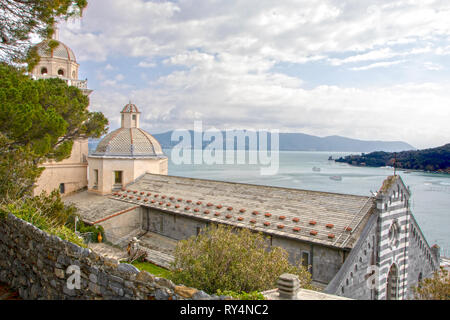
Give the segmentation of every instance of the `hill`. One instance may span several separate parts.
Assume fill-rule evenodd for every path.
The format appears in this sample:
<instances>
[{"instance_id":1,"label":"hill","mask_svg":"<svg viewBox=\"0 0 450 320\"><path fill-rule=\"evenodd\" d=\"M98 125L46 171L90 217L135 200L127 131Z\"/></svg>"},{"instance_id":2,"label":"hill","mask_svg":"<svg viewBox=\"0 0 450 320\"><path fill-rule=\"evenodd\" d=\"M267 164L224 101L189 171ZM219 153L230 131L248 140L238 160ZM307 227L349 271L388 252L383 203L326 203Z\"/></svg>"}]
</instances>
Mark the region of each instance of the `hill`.
<instances>
[{"instance_id":1,"label":"hill","mask_svg":"<svg viewBox=\"0 0 450 320\"><path fill-rule=\"evenodd\" d=\"M343 162L353 165L378 167L385 166L393 166L395 160L397 169L398 168L413 170L422 170L436 172L441 172L450 173L450 143L440 147L413 151L405 151L397 153L381 152L374 152L367 154L346 156L335 160L337 162Z\"/></svg>"},{"instance_id":2,"label":"hill","mask_svg":"<svg viewBox=\"0 0 450 320\"><path fill-rule=\"evenodd\" d=\"M395 152L415 149L412 145L399 141L369 141L354 139L338 136L319 137L300 133L279 133L279 147L280 151L321 151L366 152L378 151ZM180 143L177 141L171 141L172 131L153 135L161 144L163 148L169 149ZM222 136L225 137L225 132L222 132ZM209 144L204 142L203 147ZM194 133L190 131L192 138ZM246 149L248 149L248 145L246 145Z\"/></svg>"}]
</instances>

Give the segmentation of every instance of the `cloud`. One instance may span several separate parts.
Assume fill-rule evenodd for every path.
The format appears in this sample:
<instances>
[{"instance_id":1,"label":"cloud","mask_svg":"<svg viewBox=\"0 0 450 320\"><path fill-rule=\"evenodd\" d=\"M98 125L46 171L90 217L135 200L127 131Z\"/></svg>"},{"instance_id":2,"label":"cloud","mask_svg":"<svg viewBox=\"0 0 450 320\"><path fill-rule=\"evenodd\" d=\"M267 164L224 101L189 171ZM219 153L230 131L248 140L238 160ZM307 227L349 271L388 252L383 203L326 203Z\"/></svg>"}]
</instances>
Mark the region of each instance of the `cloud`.
<instances>
[{"instance_id":1,"label":"cloud","mask_svg":"<svg viewBox=\"0 0 450 320\"><path fill-rule=\"evenodd\" d=\"M157 64L153 62L141 61L140 63L139 61L138 67L145 68L153 68L157 66Z\"/></svg>"},{"instance_id":2,"label":"cloud","mask_svg":"<svg viewBox=\"0 0 450 320\"><path fill-rule=\"evenodd\" d=\"M134 0L97 0L90 2L83 18L81 28L63 28L64 36L78 47L82 46L87 54L80 58L85 59L104 59L109 55L120 55L151 58L157 56L173 55L183 51L199 48L208 53L225 52L232 54L249 54L282 61L300 62L307 57L330 52L365 51L375 47L402 40L412 41L436 35L450 35L450 26L448 22L450 11L450 4L444 0L437 0L432 2L414 1L380 1L370 0L357 3L339 0L291 1L276 2L268 0L250 1L189 1L169 2Z\"/></svg>"},{"instance_id":3,"label":"cloud","mask_svg":"<svg viewBox=\"0 0 450 320\"><path fill-rule=\"evenodd\" d=\"M438 71L444 69L444 67L442 65L431 62L426 62L425 61L424 66L427 70L436 71Z\"/></svg>"},{"instance_id":4,"label":"cloud","mask_svg":"<svg viewBox=\"0 0 450 320\"><path fill-rule=\"evenodd\" d=\"M195 119L202 119L212 126L268 127L320 135L337 134L360 138L405 140L418 146L445 141L450 135L446 110L450 91L447 84L397 82L389 67L418 61L422 72L431 72L446 66L437 59L450 53L450 2L446 0L378 0L356 1L332 0L263 0L193 1L91 0L79 26L62 25L61 38L74 49L81 64L85 61L101 64L103 70L94 70L101 86L91 95L92 108L102 111L115 122L121 107L131 98L145 111L141 122L149 129L161 131L189 125ZM381 67L391 86L374 78L372 86L335 84L325 77L341 66L350 71L343 75L350 78L368 74ZM314 74L319 84L305 87L307 74ZM282 64L298 67L282 72L275 67ZM119 78L109 77L105 71L115 71ZM138 86L129 83L130 79L142 79ZM123 66L129 60L131 65Z\"/></svg>"},{"instance_id":5,"label":"cloud","mask_svg":"<svg viewBox=\"0 0 450 320\"><path fill-rule=\"evenodd\" d=\"M397 61L379 62L375 63L360 67L355 67L351 68L351 70L358 71L368 70L371 69L383 67L387 67L403 63L407 61L408 60L395 60Z\"/></svg>"}]
</instances>

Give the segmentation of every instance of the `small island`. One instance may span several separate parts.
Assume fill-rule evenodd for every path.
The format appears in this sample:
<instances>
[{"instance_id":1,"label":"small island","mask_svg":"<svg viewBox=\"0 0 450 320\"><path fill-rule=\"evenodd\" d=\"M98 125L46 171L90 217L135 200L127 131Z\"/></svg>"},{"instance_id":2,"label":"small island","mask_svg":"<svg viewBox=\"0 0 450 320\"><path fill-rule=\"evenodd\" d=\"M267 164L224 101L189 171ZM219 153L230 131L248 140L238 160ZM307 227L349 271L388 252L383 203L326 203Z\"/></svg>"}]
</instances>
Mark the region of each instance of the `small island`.
<instances>
[{"instance_id":1,"label":"small island","mask_svg":"<svg viewBox=\"0 0 450 320\"><path fill-rule=\"evenodd\" d=\"M357 166L384 167L382 166L394 166L401 169L412 170L417 170L450 174L450 143L440 147L420 150L413 150L394 153L390 152L385 152L379 151L366 154L362 153L361 155L351 155L337 159L335 161Z\"/></svg>"}]
</instances>

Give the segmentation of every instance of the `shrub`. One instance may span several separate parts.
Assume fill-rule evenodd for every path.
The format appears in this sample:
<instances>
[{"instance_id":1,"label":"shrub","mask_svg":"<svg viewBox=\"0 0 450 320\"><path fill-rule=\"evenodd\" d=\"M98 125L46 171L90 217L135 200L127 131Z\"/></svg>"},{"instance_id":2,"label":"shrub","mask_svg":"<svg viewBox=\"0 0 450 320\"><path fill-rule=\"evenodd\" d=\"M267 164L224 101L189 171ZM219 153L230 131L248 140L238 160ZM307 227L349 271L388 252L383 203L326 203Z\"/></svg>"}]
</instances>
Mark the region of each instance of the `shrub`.
<instances>
[{"instance_id":1,"label":"shrub","mask_svg":"<svg viewBox=\"0 0 450 320\"><path fill-rule=\"evenodd\" d=\"M174 282L197 288L212 294L219 290L224 291L245 292L262 291L276 287L276 282L279 276L284 273L291 273L299 276L302 287L310 288L311 275L300 263L296 266L289 264L287 251L279 247L272 247L262 233L255 233L245 228L241 229L219 225L207 228L197 236L178 242L175 252L175 259L172 265L171 278Z\"/></svg>"},{"instance_id":2,"label":"shrub","mask_svg":"<svg viewBox=\"0 0 450 320\"><path fill-rule=\"evenodd\" d=\"M91 239L89 239L93 242L98 242L98 234L101 233L103 241L106 241L106 239L103 227L99 225L88 225L83 222L83 221L79 220L77 223L77 231L81 233L86 233L91 232L92 234ZM74 222L74 218L71 218L68 224L66 224L70 227L73 231L75 226Z\"/></svg>"},{"instance_id":3,"label":"shrub","mask_svg":"<svg viewBox=\"0 0 450 320\"><path fill-rule=\"evenodd\" d=\"M257 291L253 291L248 293L246 292L237 292L228 290L224 291L221 291L220 289L216 291L216 295L221 296L230 296L237 299L242 300L265 300L265 298L262 293L261 293Z\"/></svg>"},{"instance_id":4,"label":"shrub","mask_svg":"<svg viewBox=\"0 0 450 320\"><path fill-rule=\"evenodd\" d=\"M432 278L426 278L421 281L418 286L413 288L415 299L422 300L450 300L450 277L447 270L441 267L440 271L435 272Z\"/></svg>"},{"instance_id":5,"label":"shrub","mask_svg":"<svg viewBox=\"0 0 450 320\"><path fill-rule=\"evenodd\" d=\"M1 204L0 209L1 215L5 216L9 213L15 214L15 216L32 224L38 228L50 234L55 235L64 240L70 241L81 246L86 247L82 239L79 237L70 229L65 225L69 218L73 216L75 211L74 207L66 207L62 201L58 192L56 191L48 195L44 193L38 196Z\"/></svg>"}]
</instances>

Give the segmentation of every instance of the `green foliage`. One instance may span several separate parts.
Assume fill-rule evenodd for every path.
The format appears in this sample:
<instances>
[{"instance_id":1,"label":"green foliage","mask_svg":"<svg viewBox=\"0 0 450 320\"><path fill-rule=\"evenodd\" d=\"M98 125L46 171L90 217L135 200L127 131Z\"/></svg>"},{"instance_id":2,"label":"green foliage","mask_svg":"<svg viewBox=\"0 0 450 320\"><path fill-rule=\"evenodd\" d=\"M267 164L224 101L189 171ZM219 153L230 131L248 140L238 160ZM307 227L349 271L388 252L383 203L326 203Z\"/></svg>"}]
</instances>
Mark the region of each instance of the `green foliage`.
<instances>
[{"instance_id":1,"label":"green foliage","mask_svg":"<svg viewBox=\"0 0 450 320\"><path fill-rule=\"evenodd\" d=\"M221 296L230 296L237 299L242 300L265 300L265 298L262 293L261 293L257 291L253 291L248 293L246 292L236 292L228 290L224 291L221 291L220 289L216 291L216 295Z\"/></svg>"},{"instance_id":2,"label":"green foliage","mask_svg":"<svg viewBox=\"0 0 450 320\"><path fill-rule=\"evenodd\" d=\"M356 155L351 155L337 159L336 162L342 162L354 165L361 165L377 167L384 166L393 166L395 160L395 167L410 170L421 170L450 173L450 144L446 144L446 145L436 148L412 151L405 151L396 153L380 152L373 152L368 154Z\"/></svg>"},{"instance_id":3,"label":"green foliage","mask_svg":"<svg viewBox=\"0 0 450 320\"><path fill-rule=\"evenodd\" d=\"M80 219L77 223L77 231L81 233L88 233L88 232L92 233L91 239L89 239L93 242L98 242L98 234L100 233L102 236L102 242L106 241L106 239L105 232L103 227L99 225L90 225L86 224L82 221ZM75 216L69 218L67 224L66 222L66 226L70 228L72 230L74 230L75 226Z\"/></svg>"},{"instance_id":4,"label":"green foliage","mask_svg":"<svg viewBox=\"0 0 450 320\"><path fill-rule=\"evenodd\" d=\"M4 217L10 212L19 218L28 222L40 229L46 232L57 236L64 240L70 241L81 246L86 247L82 239L75 234L72 230L65 226L70 217L74 215L75 211L74 207L66 207L62 201L58 192L54 191L49 195L43 193L39 196L14 201L4 202L0 204L0 215Z\"/></svg>"},{"instance_id":5,"label":"green foliage","mask_svg":"<svg viewBox=\"0 0 450 320\"><path fill-rule=\"evenodd\" d=\"M311 275L302 265L294 266L289 263L287 251L279 247L271 247L266 238L260 233L255 233L245 228L239 229L219 225L209 227L199 235L178 242L175 252L175 260L172 265L171 278L174 282L197 288L212 294L218 290L240 292L264 291L275 287L278 277L284 273L289 273L299 275L301 286L310 289Z\"/></svg>"},{"instance_id":6,"label":"green foliage","mask_svg":"<svg viewBox=\"0 0 450 320\"><path fill-rule=\"evenodd\" d=\"M43 170L38 166L47 160L53 160L60 161L70 156L74 140L81 138L98 137L107 132L108 120L100 113L87 111L89 100L78 88L68 85L60 79L33 80L14 67L0 63L0 175L0 198L18 199L26 195L31 195L34 183Z\"/></svg>"},{"instance_id":7,"label":"green foliage","mask_svg":"<svg viewBox=\"0 0 450 320\"><path fill-rule=\"evenodd\" d=\"M2 0L0 7L0 16L5 17L2 21L0 33L0 61L17 62L26 60L27 55L27 51L30 47L30 35L34 34L46 39L50 38L54 31L54 24L58 18L67 19L71 17L81 16L83 10L87 5L87 0L29 0L25 1L13 0ZM30 62L37 57L29 53L28 57Z\"/></svg>"},{"instance_id":8,"label":"green foliage","mask_svg":"<svg viewBox=\"0 0 450 320\"><path fill-rule=\"evenodd\" d=\"M440 270L435 272L432 278L427 278L422 280L417 287L413 287L415 299L422 300L450 300L450 277L448 271L441 266Z\"/></svg>"}]
</instances>

